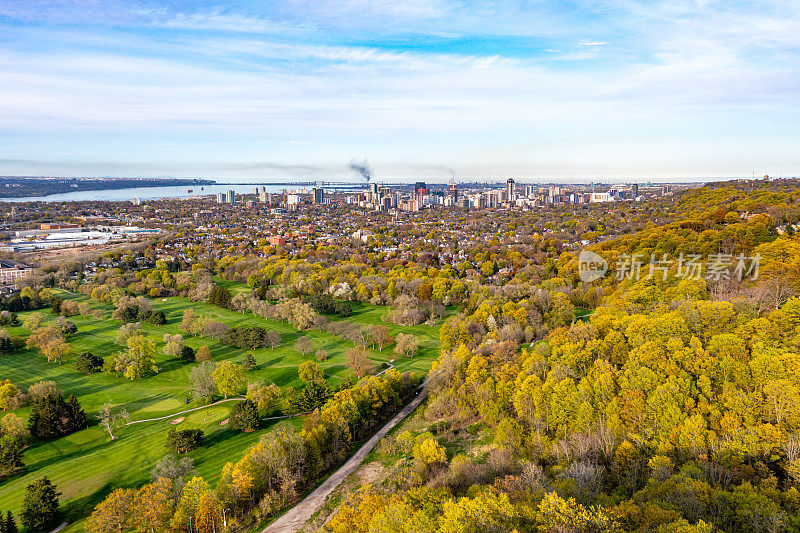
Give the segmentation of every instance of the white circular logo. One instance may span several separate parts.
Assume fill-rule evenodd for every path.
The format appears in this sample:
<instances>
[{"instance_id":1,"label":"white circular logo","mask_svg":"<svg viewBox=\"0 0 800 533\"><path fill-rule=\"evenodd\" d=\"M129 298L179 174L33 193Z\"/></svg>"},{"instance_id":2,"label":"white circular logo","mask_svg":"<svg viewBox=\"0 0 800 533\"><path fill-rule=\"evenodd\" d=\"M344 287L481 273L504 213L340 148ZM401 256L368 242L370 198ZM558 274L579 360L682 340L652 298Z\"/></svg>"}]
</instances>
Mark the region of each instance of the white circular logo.
<instances>
[{"instance_id":1,"label":"white circular logo","mask_svg":"<svg viewBox=\"0 0 800 533\"><path fill-rule=\"evenodd\" d=\"M589 283L603 277L607 272L609 267L607 261L601 256L589 250L582 250L578 257L579 278L585 283Z\"/></svg>"}]
</instances>

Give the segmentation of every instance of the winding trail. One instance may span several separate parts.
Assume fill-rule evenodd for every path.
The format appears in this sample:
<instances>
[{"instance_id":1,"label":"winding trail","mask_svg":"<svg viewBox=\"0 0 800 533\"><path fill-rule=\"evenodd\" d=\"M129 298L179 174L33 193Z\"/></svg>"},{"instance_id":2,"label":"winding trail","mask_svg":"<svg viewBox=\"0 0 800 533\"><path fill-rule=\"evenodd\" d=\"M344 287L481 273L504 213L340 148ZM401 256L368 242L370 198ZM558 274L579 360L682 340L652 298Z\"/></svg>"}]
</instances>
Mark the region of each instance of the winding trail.
<instances>
[{"instance_id":1,"label":"winding trail","mask_svg":"<svg viewBox=\"0 0 800 533\"><path fill-rule=\"evenodd\" d=\"M212 407L226 402L235 401L241 401L247 399L244 397L234 397L226 399L220 400L204 406L200 406L161 417L131 421L124 424L127 426L140 423L150 422L169 419L187 413ZM298 413L296 414L286 415L263 418L264 421L288 418L310 414L311 413ZM374 375L378 376L395 367L391 363L387 363L389 367ZM334 378L338 376L330 376Z\"/></svg>"},{"instance_id":2,"label":"winding trail","mask_svg":"<svg viewBox=\"0 0 800 533\"><path fill-rule=\"evenodd\" d=\"M208 408L218 405L222 403L233 401L241 401L246 399L243 397L237 397L235 398L231 398L220 400L216 402L203 406L193 408L186 410L161 417L131 421L124 424L127 426L139 423L150 422L169 419L177 416L191 412Z\"/></svg>"},{"instance_id":3,"label":"winding trail","mask_svg":"<svg viewBox=\"0 0 800 533\"><path fill-rule=\"evenodd\" d=\"M348 461L327 479L315 490L303 500L263 530L262 533L294 533L300 530L323 505L327 497L351 474L359 467L367 455L384 436L401 421L414 411L427 396L427 388L423 386L417 397L408 404L359 449Z\"/></svg>"}]
</instances>

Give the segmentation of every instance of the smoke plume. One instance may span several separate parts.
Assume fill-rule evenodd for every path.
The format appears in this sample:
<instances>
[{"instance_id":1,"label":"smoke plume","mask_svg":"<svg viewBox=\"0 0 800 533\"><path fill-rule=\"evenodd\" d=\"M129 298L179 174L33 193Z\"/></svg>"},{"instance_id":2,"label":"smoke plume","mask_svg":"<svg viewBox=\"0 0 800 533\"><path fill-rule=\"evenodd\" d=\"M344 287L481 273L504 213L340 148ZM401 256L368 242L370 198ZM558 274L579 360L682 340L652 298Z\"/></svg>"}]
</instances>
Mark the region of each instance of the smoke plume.
<instances>
[{"instance_id":1,"label":"smoke plume","mask_svg":"<svg viewBox=\"0 0 800 533\"><path fill-rule=\"evenodd\" d=\"M371 170L368 166L366 160L360 162L354 159L355 160L351 160L349 168L353 171L358 173L369 183L371 176Z\"/></svg>"}]
</instances>

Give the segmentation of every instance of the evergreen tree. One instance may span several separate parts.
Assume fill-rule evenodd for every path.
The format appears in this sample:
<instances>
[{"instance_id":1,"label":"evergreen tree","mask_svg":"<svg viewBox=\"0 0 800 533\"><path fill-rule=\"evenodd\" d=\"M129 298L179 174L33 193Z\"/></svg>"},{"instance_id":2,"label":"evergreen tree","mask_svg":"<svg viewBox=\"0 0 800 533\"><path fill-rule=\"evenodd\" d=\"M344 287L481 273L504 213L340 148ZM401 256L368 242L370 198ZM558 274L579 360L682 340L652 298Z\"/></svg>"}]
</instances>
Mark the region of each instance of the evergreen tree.
<instances>
[{"instance_id":1,"label":"evergreen tree","mask_svg":"<svg viewBox=\"0 0 800 533\"><path fill-rule=\"evenodd\" d=\"M85 413L77 399L73 394L68 399L67 404L70 421L67 426L68 434L88 427L88 419Z\"/></svg>"},{"instance_id":2,"label":"evergreen tree","mask_svg":"<svg viewBox=\"0 0 800 533\"><path fill-rule=\"evenodd\" d=\"M195 350L188 346L184 346L181 350L179 357L186 362L190 363L195 361Z\"/></svg>"},{"instance_id":3,"label":"evergreen tree","mask_svg":"<svg viewBox=\"0 0 800 533\"><path fill-rule=\"evenodd\" d=\"M61 494L47 477L45 476L28 485L26 491L22 504L22 508L20 516L22 524L27 528L33 530L46 530L55 523L58 515L58 509L59 505L58 498Z\"/></svg>"},{"instance_id":4,"label":"evergreen tree","mask_svg":"<svg viewBox=\"0 0 800 533\"><path fill-rule=\"evenodd\" d=\"M261 421L258 412L256 404L250 400L246 400L241 402L237 402L231 410L229 426L232 429L245 431L259 429Z\"/></svg>"},{"instance_id":5,"label":"evergreen tree","mask_svg":"<svg viewBox=\"0 0 800 533\"><path fill-rule=\"evenodd\" d=\"M0 513L0 522L4 523L4 533L17 533L19 531L14 518L11 511L7 511L6 518L4 522L2 521L2 516Z\"/></svg>"},{"instance_id":6,"label":"evergreen tree","mask_svg":"<svg viewBox=\"0 0 800 533\"><path fill-rule=\"evenodd\" d=\"M257 362L254 357L252 353L247 353L244 358L242 364L242 368L246 371L251 371L256 368Z\"/></svg>"},{"instance_id":7,"label":"evergreen tree","mask_svg":"<svg viewBox=\"0 0 800 533\"><path fill-rule=\"evenodd\" d=\"M104 361L102 357L96 356L87 351L80 354L77 359L76 364L76 368L80 373L90 374L101 371L103 366Z\"/></svg>"},{"instance_id":8,"label":"evergreen tree","mask_svg":"<svg viewBox=\"0 0 800 533\"><path fill-rule=\"evenodd\" d=\"M82 408L77 400L72 394L66 403L60 394L46 396L35 401L32 406L28 427L32 435L39 440L53 440L88 427L88 420Z\"/></svg>"},{"instance_id":9,"label":"evergreen tree","mask_svg":"<svg viewBox=\"0 0 800 533\"><path fill-rule=\"evenodd\" d=\"M19 439L9 435L5 435L0 438L0 477L11 475L20 469L24 466L23 460L22 445Z\"/></svg>"},{"instance_id":10,"label":"evergreen tree","mask_svg":"<svg viewBox=\"0 0 800 533\"><path fill-rule=\"evenodd\" d=\"M310 412L317 408L322 406L331 395L329 386L325 380L314 380L307 383L305 387L295 394L290 400L290 404L295 412Z\"/></svg>"}]
</instances>

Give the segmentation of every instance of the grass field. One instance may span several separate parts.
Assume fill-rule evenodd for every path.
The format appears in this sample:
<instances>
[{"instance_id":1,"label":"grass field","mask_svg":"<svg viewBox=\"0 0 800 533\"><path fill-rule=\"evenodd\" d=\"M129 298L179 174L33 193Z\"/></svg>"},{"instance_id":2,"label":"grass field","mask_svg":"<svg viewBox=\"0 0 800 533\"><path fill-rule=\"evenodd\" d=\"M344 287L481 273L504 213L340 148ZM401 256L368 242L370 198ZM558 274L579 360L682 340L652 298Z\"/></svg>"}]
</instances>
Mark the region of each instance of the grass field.
<instances>
[{"instance_id":1,"label":"grass field","mask_svg":"<svg viewBox=\"0 0 800 533\"><path fill-rule=\"evenodd\" d=\"M35 445L25 450L26 473L0 483L0 510L18 513L25 485L46 474L62 492L61 501L66 520L70 523L65 532L82 531L82 520L106 494L117 487L137 487L149 480L149 473L156 462L168 452L164 447L166 430L171 427L168 420L131 425L115 433L120 439L112 442L102 428L92 425L87 429L53 442ZM20 388L42 380L53 380L68 394L75 394L91 420L103 403L110 400L119 408L126 408L134 421L166 416L200 404L184 402L189 392L188 374L193 365L159 353L155 360L161 371L153 376L134 381L103 374L85 375L75 371L75 356L85 350L104 357L122 349L113 341L120 324L118 320L76 317L69 318L78 326L78 333L68 340L74 353L63 365L49 363L35 351L26 350L0 358L0 379L8 378ZM183 312L187 308L232 326L257 325L280 332L283 337L283 346L251 350L259 366L247 374L248 382L263 380L283 387L300 385L296 368L303 360L313 360L316 348L328 350L329 359L321 364L333 387L350 374L344 363L345 351L354 343L320 331L299 331L284 323L266 320L249 313L239 313L180 298L152 300L153 307L166 313L168 323L162 326L142 325L162 349L164 333L180 333L179 326ZM228 415L232 402L190 413L176 428L202 428L206 436L204 447L187 454L194 458L197 473L214 485L225 462L237 459L275 423L252 433L233 432L220 424ZM413 358L399 358L393 363L399 371L411 370L424 375L439 352L438 327L401 327L386 322L394 334L400 332L413 333L421 338L420 352ZM196 349L205 344L210 347L215 361L230 360L240 363L246 351L223 345L212 339L186 336L186 344ZM363 324L379 324L386 308L354 303L354 314L345 320ZM313 350L305 357L293 347L301 334L312 339ZM368 350L377 367L395 357L389 347L382 351ZM12 335L27 336L29 332L20 327L8 329ZM29 408L23 408L13 412L27 420ZM64 299L86 299L81 295L64 292ZM111 307L92 302L95 307L104 308L110 318ZM228 287L233 291L244 290L241 285ZM44 310L48 320L54 320L55 316ZM291 423L302 425L301 418L294 418Z\"/></svg>"}]
</instances>

